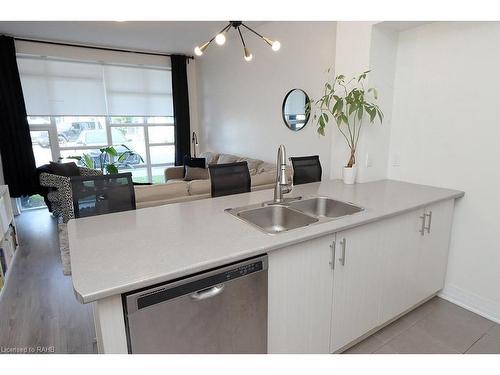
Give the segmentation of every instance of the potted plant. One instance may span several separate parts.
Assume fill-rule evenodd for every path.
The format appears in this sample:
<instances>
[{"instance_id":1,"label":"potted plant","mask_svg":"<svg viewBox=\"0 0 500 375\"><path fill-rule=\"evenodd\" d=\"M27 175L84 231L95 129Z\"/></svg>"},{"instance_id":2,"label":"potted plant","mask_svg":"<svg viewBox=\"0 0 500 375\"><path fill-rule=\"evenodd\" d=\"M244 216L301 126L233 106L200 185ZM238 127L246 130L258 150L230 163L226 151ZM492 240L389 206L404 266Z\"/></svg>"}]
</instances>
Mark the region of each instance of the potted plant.
<instances>
[{"instance_id":1,"label":"potted plant","mask_svg":"<svg viewBox=\"0 0 500 375\"><path fill-rule=\"evenodd\" d=\"M374 101L377 100L377 92L375 88L371 88L365 89L364 82L369 71L365 71L357 77L353 77L347 82L344 75L336 75L332 83L326 82L324 89L324 94L320 99L315 102L318 112L314 117L318 124L317 132L324 137L326 124L331 120L335 120L338 129L346 141L350 150L349 160L343 170L343 179L345 184L354 184L356 177L356 152L361 130L367 119L370 124L373 124L378 117L381 124L383 120L383 114Z\"/></svg>"},{"instance_id":2,"label":"potted plant","mask_svg":"<svg viewBox=\"0 0 500 375\"><path fill-rule=\"evenodd\" d=\"M67 158L77 160L86 167L92 169L100 169L102 173L113 174L119 173L118 166L123 165L127 165L127 159L132 156L137 157L142 163L143 161L141 156L129 149L125 144L120 145L126 150L122 152L118 152L114 146L110 146L99 149L99 155L93 155L84 153L82 156L71 156Z\"/></svg>"}]
</instances>

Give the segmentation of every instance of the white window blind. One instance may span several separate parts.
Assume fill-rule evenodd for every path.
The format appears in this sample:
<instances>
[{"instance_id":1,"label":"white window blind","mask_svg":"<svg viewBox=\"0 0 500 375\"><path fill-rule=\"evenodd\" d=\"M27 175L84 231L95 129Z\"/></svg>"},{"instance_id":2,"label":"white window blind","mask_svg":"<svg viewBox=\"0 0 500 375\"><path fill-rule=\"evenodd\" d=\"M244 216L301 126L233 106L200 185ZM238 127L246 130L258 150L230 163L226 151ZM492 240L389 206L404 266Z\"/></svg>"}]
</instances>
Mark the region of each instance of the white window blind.
<instances>
[{"instance_id":1,"label":"white window blind","mask_svg":"<svg viewBox=\"0 0 500 375\"><path fill-rule=\"evenodd\" d=\"M132 67L114 66L104 66L104 73L108 107L109 115L146 116L173 116L171 72L166 70Z\"/></svg>"},{"instance_id":2,"label":"white window blind","mask_svg":"<svg viewBox=\"0 0 500 375\"><path fill-rule=\"evenodd\" d=\"M86 62L68 61L28 56L18 56L17 61L28 115L33 116L149 116L173 116L171 73L168 68L155 68L140 66L120 66Z\"/></svg>"}]
</instances>

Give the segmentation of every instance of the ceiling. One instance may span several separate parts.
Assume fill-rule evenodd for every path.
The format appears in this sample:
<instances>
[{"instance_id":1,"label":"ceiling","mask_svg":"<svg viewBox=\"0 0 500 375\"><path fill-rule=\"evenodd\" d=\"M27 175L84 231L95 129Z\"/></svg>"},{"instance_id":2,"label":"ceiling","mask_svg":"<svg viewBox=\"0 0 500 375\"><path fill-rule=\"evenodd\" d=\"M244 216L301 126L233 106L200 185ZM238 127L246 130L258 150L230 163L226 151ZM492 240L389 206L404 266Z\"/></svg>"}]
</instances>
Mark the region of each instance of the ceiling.
<instances>
[{"instance_id":1,"label":"ceiling","mask_svg":"<svg viewBox=\"0 0 500 375\"><path fill-rule=\"evenodd\" d=\"M0 26L0 34L7 34L12 36L42 40L46 40L128 49L169 53L178 53L192 55L194 47L212 37L226 25L229 21L130 21L124 22L108 21L104 22L90 21L71 22L67 21L1 21ZM257 28L266 22L244 22L251 27Z\"/></svg>"}]
</instances>

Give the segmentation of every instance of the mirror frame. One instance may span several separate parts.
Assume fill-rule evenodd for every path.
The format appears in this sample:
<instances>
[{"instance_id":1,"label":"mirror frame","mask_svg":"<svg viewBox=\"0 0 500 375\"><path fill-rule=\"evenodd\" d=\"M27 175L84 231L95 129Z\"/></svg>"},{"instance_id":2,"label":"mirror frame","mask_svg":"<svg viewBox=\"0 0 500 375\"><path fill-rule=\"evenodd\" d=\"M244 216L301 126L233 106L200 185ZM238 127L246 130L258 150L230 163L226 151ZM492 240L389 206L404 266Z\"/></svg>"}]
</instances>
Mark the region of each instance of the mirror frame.
<instances>
[{"instance_id":1,"label":"mirror frame","mask_svg":"<svg viewBox=\"0 0 500 375\"><path fill-rule=\"evenodd\" d=\"M298 88L294 88L290 90L289 90L285 96L282 105L282 111L281 109L282 118L288 130L295 132L298 132L304 129L307 125L309 121L310 117L310 113L307 114L306 117L304 125L299 129L298 130L294 130L290 128L285 117L285 105L287 100L291 93L297 90L301 91L305 96L306 98L306 102L310 102L310 99L308 95L305 91L305 90Z\"/></svg>"}]
</instances>

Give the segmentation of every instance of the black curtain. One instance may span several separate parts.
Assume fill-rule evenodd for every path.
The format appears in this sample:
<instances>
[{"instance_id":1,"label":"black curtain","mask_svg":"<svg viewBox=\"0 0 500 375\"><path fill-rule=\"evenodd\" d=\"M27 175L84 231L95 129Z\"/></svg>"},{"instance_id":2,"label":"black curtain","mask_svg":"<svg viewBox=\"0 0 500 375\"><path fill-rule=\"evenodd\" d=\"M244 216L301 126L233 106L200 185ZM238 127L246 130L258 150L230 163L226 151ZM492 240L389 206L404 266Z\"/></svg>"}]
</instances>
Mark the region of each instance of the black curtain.
<instances>
[{"instance_id":1,"label":"black curtain","mask_svg":"<svg viewBox=\"0 0 500 375\"><path fill-rule=\"evenodd\" d=\"M0 151L5 182L9 186L10 196L17 197L34 194L35 190L35 161L25 106L16 58L14 38L0 35Z\"/></svg>"},{"instance_id":2,"label":"black curtain","mask_svg":"<svg viewBox=\"0 0 500 375\"><path fill-rule=\"evenodd\" d=\"M191 155L190 151L190 127L189 104L187 70L187 57L182 55L171 55L172 79L173 109L174 114L175 134L176 151L175 156L175 165L183 165L184 155Z\"/></svg>"}]
</instances>

